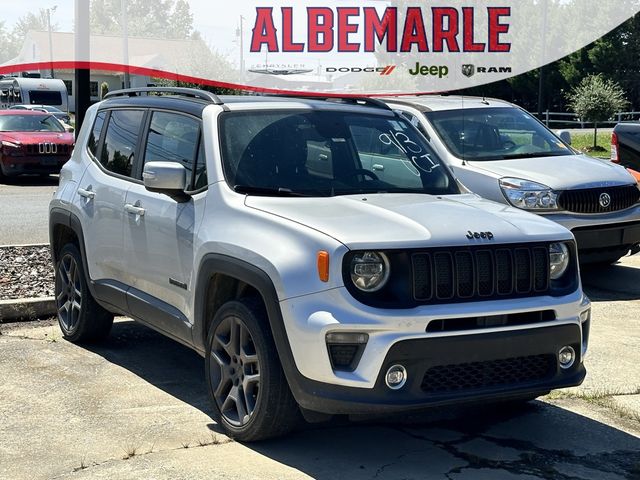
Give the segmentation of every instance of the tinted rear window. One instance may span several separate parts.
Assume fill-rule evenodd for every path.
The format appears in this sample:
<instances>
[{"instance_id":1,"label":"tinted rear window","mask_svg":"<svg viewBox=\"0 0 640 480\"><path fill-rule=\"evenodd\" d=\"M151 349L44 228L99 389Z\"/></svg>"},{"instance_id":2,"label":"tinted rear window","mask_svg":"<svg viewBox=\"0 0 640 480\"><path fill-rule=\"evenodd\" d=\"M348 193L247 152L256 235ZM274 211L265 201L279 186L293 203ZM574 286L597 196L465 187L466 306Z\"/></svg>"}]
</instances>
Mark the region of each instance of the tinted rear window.
<instances>
[{"instance_id":1,"label":"tinted rear window","mask_svg":"<svg viewBox=\"0 0 640 480\"><path fill-rule=\"evenodd\" d=\"M142 123L144 118L144 111L136 110L114 110L111 113L99 159L101 163L107 170L120 175L131 177L133 172L133 167L136 155L136 148Z\"/></svg>"}]
</instances>

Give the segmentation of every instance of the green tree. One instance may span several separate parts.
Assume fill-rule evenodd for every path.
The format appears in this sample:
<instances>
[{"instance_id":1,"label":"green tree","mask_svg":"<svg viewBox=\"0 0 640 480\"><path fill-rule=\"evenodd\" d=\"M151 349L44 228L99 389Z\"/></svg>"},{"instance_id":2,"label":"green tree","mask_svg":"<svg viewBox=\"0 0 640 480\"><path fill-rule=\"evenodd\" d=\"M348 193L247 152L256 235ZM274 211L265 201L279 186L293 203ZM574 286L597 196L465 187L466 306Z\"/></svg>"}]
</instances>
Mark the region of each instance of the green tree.
<instances>
[{"instance_id":1,"label":"green tree","mask_svg":"<svg viewBox=\"0 0 640 480\"><path fill-rule=\"evenodd\" d=\"M107 82L102 82L100 86L100 99L104 99L104 98L109 92L109 86Z\"/></svg>"},{"instance_id":2,"label":"green tree","mask_svg":"<svg viewBox=\"0 0 640 480\"><path fill-rule=\"evenodd\" d=\"M603 75L592 75L585 78L568 96L569 105L582 120L594 123L594 151L597 147L597 127L599 123L609 120L615 113L620 111L627 107L628 103L623 89L619 84L609 79L605 79Z\"/></svg>"},{"instance_id":3,"label":"green tree","mask_svg":"<svg viewBox=\"0 0 640 480\"><path fill-rule=\"evenodd\" d=\"M15 56L11 42L11 34L7 29L4 21L0 21L0 63L6 62Z\"/></svg>"},{"instance_id":4,"label":"green tree","mask_svg":"<svg viewBox=\"0 0 640 480\"><path fill-rule=\"evenodd\" d=\"M133 35L141 37L178 39L189 39L193 32L193 15L186 0L126 0L128 30ZM120 35L122 31L122 0L92 0L90 18L91 31L97 34Z\"/></svg>"},{"instance_id":5,"label":"green tree","mask_svg":"<svg viewBox=\"0 0 640 480\"><path fill-rule=\"evenodd\" d=\"M6 26L4 22L0 22L0 63L10 60L18 55L24 43L27 34L30 30L39 31L48 31L48 26L47 13L46 9L40 9L37 13L29 12L22 16L16 23L10 31ZM53 31L57 31L59 26L55 23L51 23L51 27Z\"/></svg>"}]
</instances>

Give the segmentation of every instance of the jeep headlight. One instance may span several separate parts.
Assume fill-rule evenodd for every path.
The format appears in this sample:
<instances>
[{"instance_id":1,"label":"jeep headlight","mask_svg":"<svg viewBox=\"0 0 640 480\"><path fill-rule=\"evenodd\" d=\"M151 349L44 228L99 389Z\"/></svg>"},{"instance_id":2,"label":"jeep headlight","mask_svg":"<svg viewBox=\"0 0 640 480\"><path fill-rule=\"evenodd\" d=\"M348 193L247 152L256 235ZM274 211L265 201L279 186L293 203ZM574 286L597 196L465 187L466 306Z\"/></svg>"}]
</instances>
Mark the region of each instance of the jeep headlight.
<instances>
[{"instance_id":1,"label":"jeep headlight","mask_svg":"<svg viewBox=\"0 0 640 480\"><path fill-rule=\"evenodd\" d=\"M550 277L552 280L556 280L562 277L567 270L570 260L569 249L565 243L552 243L549 247L550 273Z\"/></svg>"},{"instance_id":2,"label":"jeep headlight","mask_svg":"<svg viewBox=\"0 0 640 480\"><path fill-rule=\"evenodd\" d=\"M382 252L366 251L354 255L351 261L350 270L351 279L354 285L360 290L368 293L375 292L383 288L389 279L390 271L389 261L386 255Z\"/></svg>"},{"instance_id":3,"label":"jeep headlight","mask_svg":"<svg viewBox=\"0 0 640 480\"><path fill-rule=\"evenodd\" d=\"M545 185L530 181L516 178L502 178L499 182L501 188L504 195L511 205L521 209L530 210L558 210L559 208L557 201L558 195Z\"/></svg>"}]
</instances>

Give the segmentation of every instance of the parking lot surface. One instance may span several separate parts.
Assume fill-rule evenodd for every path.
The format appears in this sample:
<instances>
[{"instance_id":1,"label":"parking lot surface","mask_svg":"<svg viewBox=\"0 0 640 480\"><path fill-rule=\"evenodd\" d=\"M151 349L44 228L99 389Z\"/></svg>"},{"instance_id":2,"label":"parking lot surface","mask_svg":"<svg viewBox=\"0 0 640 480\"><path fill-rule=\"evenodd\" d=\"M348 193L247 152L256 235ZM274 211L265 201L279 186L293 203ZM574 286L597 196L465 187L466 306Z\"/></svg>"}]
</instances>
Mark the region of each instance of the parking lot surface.
<instances>
[{"instance_id":1,"label":"parking lot surface","mask_svg":"<svg viewBox=\"0 0 640 480\"><path fill-rule=\"evenodd\" d=\"M35 176L27 176L14 178L7 183L0 183L0 226L0 245L49 243L48 224L48 205L58 185L58 175L45 177Z\"/></svg>"},{"instance_id":2,"label":"parking lot surface","mask_svg":"<svg viewBox=\"0 0 640 480\"><path fill-rule=\"evenodd\" d=\"M632 257L613 267L582 272L586 291L594 302L591 349L586 361L589 374L583 386L556 393L523 407L493 406L441 409L417 415L343 421L304 427L287 438L245 445L229 441L210 418L211 411L205 389L203 361L197 354L125 318L118 321L109 340L100 346L79 347L64 341L53 322L0 326L0 479L307 479L413 479L488 480L577 479L618 480L640 479L640 319L640 258Z\"/></svg>"}]
</instances>

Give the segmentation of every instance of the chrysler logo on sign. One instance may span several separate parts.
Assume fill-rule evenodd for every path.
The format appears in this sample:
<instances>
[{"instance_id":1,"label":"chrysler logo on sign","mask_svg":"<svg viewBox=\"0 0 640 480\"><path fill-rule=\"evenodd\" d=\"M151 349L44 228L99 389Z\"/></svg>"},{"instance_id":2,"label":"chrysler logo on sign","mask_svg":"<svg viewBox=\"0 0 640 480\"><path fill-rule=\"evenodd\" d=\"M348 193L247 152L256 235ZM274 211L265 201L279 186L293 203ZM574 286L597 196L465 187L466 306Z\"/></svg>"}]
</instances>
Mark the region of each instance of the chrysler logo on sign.
<instances>
[{"instance_id":1,"label":"chrysler logo on sign","mask_svg":"<svg viewBox=\"0 0 640 480\"><path fill-rule=\"evenodd\" d=\"M599 198L599 202L601 207L604 208L608 208L611 204L611 199L610 195L606 193L602 193Z\"/></svg>"}]
</instances>

